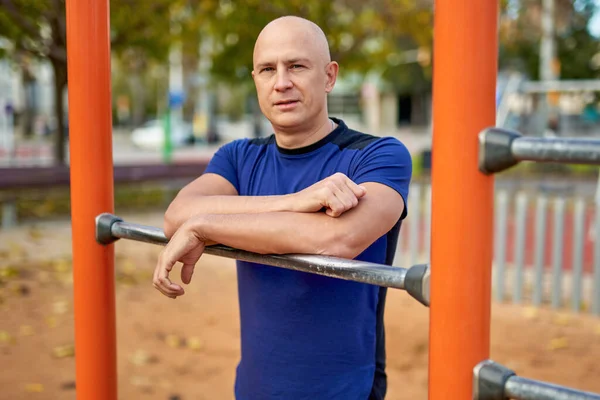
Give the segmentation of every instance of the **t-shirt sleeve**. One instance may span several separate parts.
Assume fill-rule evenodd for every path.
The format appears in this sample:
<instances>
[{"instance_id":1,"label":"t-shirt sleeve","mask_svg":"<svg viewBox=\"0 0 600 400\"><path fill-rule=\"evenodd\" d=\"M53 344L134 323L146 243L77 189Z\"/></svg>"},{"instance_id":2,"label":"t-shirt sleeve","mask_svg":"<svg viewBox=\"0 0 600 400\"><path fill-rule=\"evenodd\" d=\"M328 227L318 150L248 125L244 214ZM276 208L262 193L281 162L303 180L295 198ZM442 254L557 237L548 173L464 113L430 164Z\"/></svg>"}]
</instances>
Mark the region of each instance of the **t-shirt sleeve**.
<instances>
[{"instance_id":1,"label":"t-shirt sleeve","mask_svg":"<svg viewBox=\"0 0 600 400\"><path fill-rule=\"evenodd\" d=\"M212 173L217 174L228 180L236 189L240 193L238 174L238 155L240 144L237 140L221 146L215 153L211 159L204 173Z\"/></svg>"},{"instance_id":2,"label":"t-shirt sleeve","mask_svg":"<svg viewBox=\"0 0 600 400\"><path fill-rule=\"evenodd\" d=\"M405 206L401 218L404 219L407 215L408 211L408 195L410 182L412 175L412 158L407 148L397 139L391 137L387 137L375 141L362 150L360 155L353 166L350 178L357 184L362 184L368 182L377 182L388 186L394 189L402 196Z\"/></svg>"}]
</instances>

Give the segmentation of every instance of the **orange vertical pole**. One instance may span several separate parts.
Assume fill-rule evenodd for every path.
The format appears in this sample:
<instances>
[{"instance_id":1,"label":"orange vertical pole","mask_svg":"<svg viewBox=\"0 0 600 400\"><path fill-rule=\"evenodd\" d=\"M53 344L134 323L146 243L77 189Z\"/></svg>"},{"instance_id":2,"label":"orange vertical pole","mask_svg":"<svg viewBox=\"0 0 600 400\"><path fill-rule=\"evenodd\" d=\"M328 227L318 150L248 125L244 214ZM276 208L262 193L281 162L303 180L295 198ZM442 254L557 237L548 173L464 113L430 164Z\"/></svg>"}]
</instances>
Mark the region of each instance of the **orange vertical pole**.
<instances>
[{"instance_id":1,"label":"orange vertical pole","mask_svg":"<svg viewBox=\"0 0 600 400\"><path fill-rule=\"evenodd\" d=\"M495 98L497 67L497 32L498 0L436 0L434 20L433 138L432 157L432 232L429 373L429 400L472 399L472 370L477 363L489 357L490 309L493 218L493 178L478 172L478 134L483 128L495 125Z\"/></svg>"},{"instance_id":2,"label":"orange vertical pole","mask_svg":"<svg viewBox=\"0 0 600 400\"><path fill-rule=\"evenodd\" d=\"M109 22L109 0L67 0L68 93L69 97L71 195L75 328L76 372L77 400L115 400L117 396L116 373L116 338L114 272L114 246L103 246L95 242L95 217L102 212L114 212L113 181Z\"/></svg>"}]
</instances>

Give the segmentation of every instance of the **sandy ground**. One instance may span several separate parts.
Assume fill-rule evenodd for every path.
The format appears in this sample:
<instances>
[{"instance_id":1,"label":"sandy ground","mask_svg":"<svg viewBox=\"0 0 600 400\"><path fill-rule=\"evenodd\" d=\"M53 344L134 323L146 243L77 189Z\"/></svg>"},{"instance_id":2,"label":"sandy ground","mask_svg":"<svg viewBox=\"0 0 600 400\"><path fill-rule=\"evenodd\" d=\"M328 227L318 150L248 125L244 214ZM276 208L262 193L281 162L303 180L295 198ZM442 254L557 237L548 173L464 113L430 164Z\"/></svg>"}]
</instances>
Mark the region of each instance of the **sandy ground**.
<instances>
[{"instance_id":1,"label":"sandy ground","mask_svg":"<svg viewBox=\"0 0 600 400\"><path fill-rule=\"evenodd\" d=\"M175 301L163 297L149 284L159 246L120 240L116 245L118 368L119 399L177 400L196 399L232 399L234 372L239 356L239 329L235 270L233 261L209 256L203 257L185 296ZM0 399L75 399L73 308L70 253L71 239L70 226L65 221L0 231ZM494 304L492 318L491 357L526 377L548 381L585 390L600 392L600 320L589 316ZM389 399L427 399L428 310L399 291L389 291L386 315L388 346ZM124 215L127 220L157 226L161 223L159 214Z\"/></svg>"}]
</instances>

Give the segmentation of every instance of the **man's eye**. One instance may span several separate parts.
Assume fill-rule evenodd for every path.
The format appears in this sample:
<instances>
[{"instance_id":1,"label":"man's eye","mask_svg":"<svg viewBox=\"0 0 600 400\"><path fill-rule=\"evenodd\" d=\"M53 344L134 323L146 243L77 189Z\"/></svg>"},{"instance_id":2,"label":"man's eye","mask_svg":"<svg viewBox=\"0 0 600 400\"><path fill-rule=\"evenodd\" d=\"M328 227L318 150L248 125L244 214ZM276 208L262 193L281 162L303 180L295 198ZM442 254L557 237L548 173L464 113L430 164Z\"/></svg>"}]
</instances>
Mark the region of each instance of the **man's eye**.
<instances>
[{"instance_id":1,"label":"man's eye","mask_svg":"<svg viewBox=\"0 0 600 400\"><path fill-rule=\"evenodd\" d=\"M292 69L296 69L303 68L303 65L297 64L295 64L291 66Z\"/></svg>"},{"instance_id":2,"label":"man's eye","mask_svg":"<svg viewBox=\"0 0 600 400\"><path fill-rule=\"evenodd\" d=\"M271 67L266 67L262 69L261 72L269 72L273 71L273 68Z\"/></svg>"}]
</instances>

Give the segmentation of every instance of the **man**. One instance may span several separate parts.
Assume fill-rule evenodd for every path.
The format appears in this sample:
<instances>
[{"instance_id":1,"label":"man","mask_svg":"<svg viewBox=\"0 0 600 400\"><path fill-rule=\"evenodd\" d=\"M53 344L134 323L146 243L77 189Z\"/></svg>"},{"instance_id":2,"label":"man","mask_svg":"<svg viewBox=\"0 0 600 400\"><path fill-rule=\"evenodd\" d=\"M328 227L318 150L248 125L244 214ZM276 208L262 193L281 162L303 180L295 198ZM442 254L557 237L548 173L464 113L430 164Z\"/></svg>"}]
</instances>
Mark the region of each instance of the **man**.
<instances>
[{"instance_id":1,"label":"man","mask_svg":"<svg viewBox=\"0 0 600 400\"><path fill-rule=\"evenodd\" d=\"M154 276L154 286L171 299L184 294L183 287L170 281L169 274L176 262L182 262L181 280L189 285L194 268L206 245L217 243L262 254L306 253L326 255L391 264L400 222L406 215L405 205L411 173L411 158L406 148L396 139L375 137L350 130L342 120L328 118L326 99L336 81L339 65L331 60L325 35L314 23L295 17L283 17L270 22L260 34L255 44L252 74L256 87L261 110L271 123L275 134L267 138L235 140L219 149L202 176L181 190L165 214L165 232L170 241L159 258ZM383 399L386 391L383 309L386 293L385 288L251 263L237 261L241 328L241 360L237 369L235 393L239 400L270 399Z\"/></svg>"}]
</instances>

